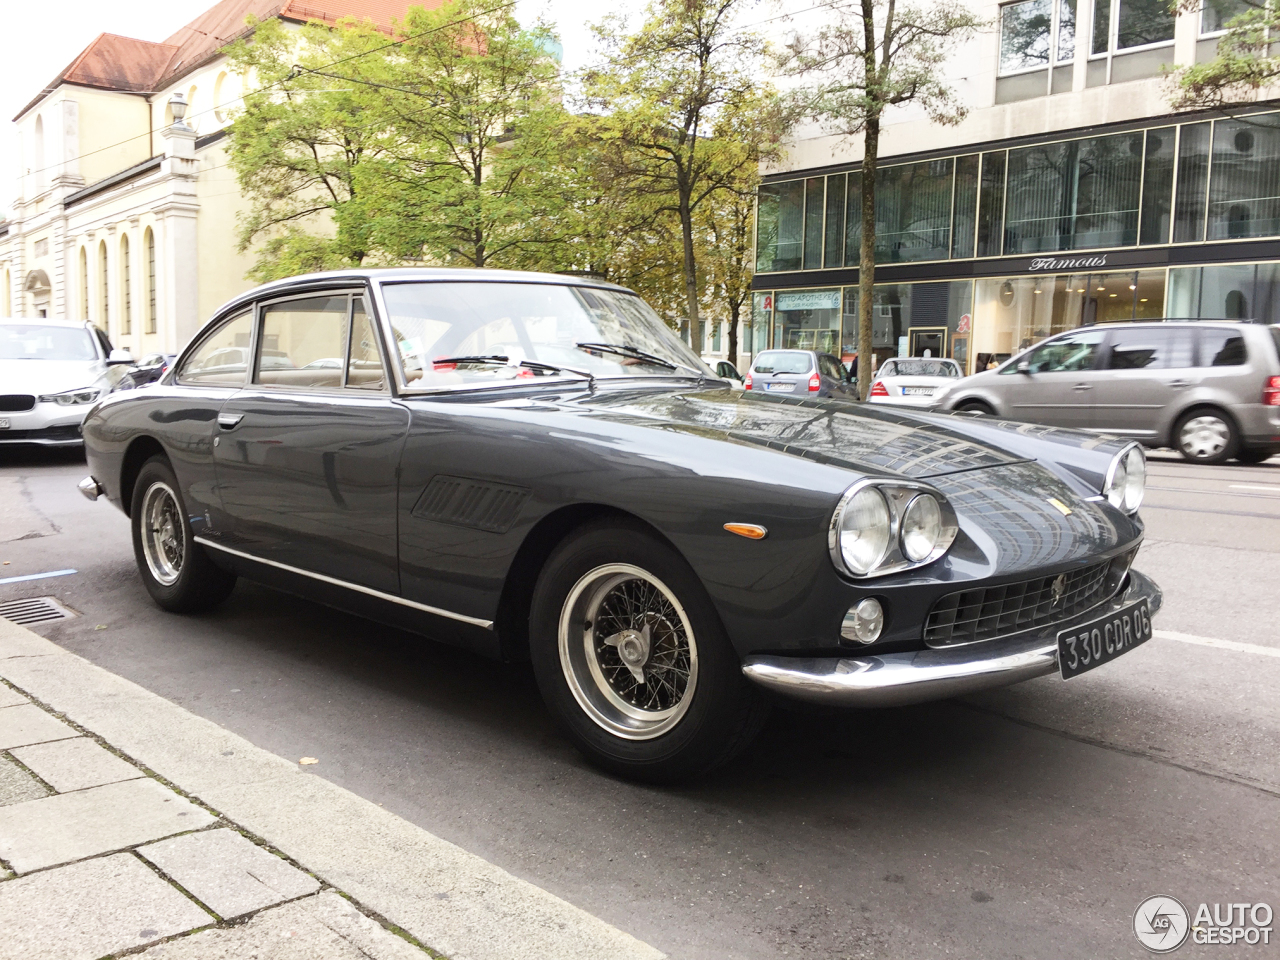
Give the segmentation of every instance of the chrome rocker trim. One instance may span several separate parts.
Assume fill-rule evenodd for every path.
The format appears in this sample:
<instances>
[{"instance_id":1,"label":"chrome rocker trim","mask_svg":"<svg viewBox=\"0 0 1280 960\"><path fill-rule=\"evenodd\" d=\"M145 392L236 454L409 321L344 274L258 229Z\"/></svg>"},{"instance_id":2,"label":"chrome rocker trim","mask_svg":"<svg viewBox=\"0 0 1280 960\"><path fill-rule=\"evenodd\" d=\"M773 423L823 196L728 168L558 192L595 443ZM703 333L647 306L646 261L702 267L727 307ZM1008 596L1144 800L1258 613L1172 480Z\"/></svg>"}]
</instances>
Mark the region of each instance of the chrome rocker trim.
<instances>
[{"instance_id":1,"label":"chrome rocker trim","mask_svg":"<svg viewBox=\"0 0 1280 960\"><path fill-rule=\"evenodd\" d=\"M943 699L993 687L1005 686L1051 673L1057 669L1057 632L1076 622L1089 622L1145 597L1154 616L1162 604L1162 591L1152 580L1131 569L1129 586L1122 594L1076 618L1013 637L987 641L953 649L935 649L859 657L800 658L773 656L752 656L742 665L743 673L755 683L792 698L841 706L884 707Z\"/></svg>"},{"instance_id":2,"label":"chrome rocker trim","mask_svg":"<svg viewBox=\"0 0 1280 960\"><path fill-rule=\"evenodd\" d=\"M237 550L204 538L197 536L195 542L205 547L215 549L258 563L355 591L380 599L442 617L462 622L489 630L493 629L494 621L476 618L413 601L360 585L345 581Z\"/></svg>"}]
</instances>

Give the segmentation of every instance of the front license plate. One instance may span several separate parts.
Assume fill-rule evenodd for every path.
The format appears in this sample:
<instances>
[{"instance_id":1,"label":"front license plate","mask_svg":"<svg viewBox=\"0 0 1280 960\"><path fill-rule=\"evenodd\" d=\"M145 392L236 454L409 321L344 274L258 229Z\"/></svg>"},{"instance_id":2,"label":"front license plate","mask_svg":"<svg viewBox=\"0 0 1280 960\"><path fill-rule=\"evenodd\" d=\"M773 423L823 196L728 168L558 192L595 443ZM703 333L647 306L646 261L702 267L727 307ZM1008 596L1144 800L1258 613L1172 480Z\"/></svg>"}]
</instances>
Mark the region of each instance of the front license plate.
<instances>
[{"instance_id":1,"label":"front license plate","mask_svg":"<svg viewBox=\"0 0 1280 960\"><path fill-rule=\"evenodd\" d=\"M1152 634L1151 618L1147 601L1143 599L1117 612L1083 625L1057 633L1058 657L1061 676L1065 680L1079 675L1116 658L1151 638Z\"/></svg>"},{"instance_id":2,"label":"front license plate","mask_svg":"<svg viewBox=\"0 0 1280 960\"><path fill-rule=\"evenodd\" d=\"M11 425L10 419L6 418L0 418L0 429L9 429Z\"/></svg>"},{"instance_id":3,"label":"front license plate","mask_svg":"<svg viewBox=\"0 0 1280 960\"><path fill-rule=\"evenodd\" d=\"M773 392L794 392L795 386L793 383L766 383L765 385L766 391Z\"/></svg>"},{"instance_id":4,"label":"front license plate","mask_svg":"<svg viewBox=\"0 0 1280 960\"><path fill-rule=\"evenodd\" d=\"M935 388L921 387L905 387L901 389L904 396L931 396L934 392Z\"/></svg>"}]
</instances>

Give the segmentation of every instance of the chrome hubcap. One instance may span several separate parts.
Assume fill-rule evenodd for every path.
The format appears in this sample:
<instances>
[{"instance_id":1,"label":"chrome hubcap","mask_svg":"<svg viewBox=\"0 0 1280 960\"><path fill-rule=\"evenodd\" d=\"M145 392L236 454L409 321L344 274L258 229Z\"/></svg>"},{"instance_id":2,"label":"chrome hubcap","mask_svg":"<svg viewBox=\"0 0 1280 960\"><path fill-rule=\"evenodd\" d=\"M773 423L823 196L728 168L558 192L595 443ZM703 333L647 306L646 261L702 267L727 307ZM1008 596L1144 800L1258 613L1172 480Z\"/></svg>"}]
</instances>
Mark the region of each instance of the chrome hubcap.
<instances>
[{"instance_id":1,"label":"chrome hubcap","mask_svg":"<svg viewBox=\"0 0 1280 960\"><path fill-rule=\"evenodd\" d=\"M147 490L143 500L141 515L143 553L150 573L158 582L166 586L173 584L181 573L185 550L185 530L176 496L171 488L163 482L155 482Z\"/></svg>"},{"instance_id":2,"label":"chrome hubcap","mask_svg":"<svg viewBox=\"0 0 1280 960\"><path fill-rule=\"evenodd\" d=\"M559 626L559 650L563 673L579 706L598 725L612 734L631 740L649 740L670 731L688 710L697 682L697 646L686 612L666 585L641 568L626 564L607 564L589 571L574 585L563 606Z\"/></svg>"},{"instance_id":3,"label":"chrome hubcap","mask_svg":"<svg viewBox=\"0 0 1280 960\"><path fill-rule=\"evenodd\" d=\"M1217 417L1206 415L1192 418L1183 425L1179 435L1180 446L1183 451L1195 458L1208 458L1220 454L1226 446L1229 438L1229 429L1227 424Z\"/></svg>"}]
</instances>

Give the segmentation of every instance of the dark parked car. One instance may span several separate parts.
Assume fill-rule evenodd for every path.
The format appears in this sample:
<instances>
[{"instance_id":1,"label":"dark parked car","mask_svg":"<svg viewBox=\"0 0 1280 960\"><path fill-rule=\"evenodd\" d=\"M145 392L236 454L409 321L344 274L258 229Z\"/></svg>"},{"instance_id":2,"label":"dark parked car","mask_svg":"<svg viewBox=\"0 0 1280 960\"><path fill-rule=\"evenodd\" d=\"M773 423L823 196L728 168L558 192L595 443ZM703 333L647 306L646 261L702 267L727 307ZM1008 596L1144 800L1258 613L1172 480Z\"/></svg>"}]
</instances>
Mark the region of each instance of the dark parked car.
<instances>
[{"instance_id":1,"label":"dark parked car","mask_svg":"<svg viewBox=\"0 0 1280 960\"><path fill-rule=\"evenodd\" d=\"M877 706L946 697L1058 671L1065 679L1105 662L1147 639L1161 592L1131 566L1144 532L1138 516L1146 467L1139 445L1077 433L797 396L737 392L715 377L642 300L622 288L583 279L490 271L368 270L306 276L263 286L225 305L155 387L110 395L94 407L83 427L91 475L80 484L87 497L106 496L130 516L138 567L148 592L166 610L195 612L225 600L240 575L502 659L530 659L546 703L582 752L609 770L654 781L711 770L746 745L764 718L768 692L835 704Z\"/></svg>"},{"instance_id":2,"label":"dark parked car","mask_svg":"<svg viewBox=\"0 0 1280 960\"><path fill-rule=\"evenodd\" d=\"M787 349L765 350L755 357L743 385L747 391L807 396L819 398L842 397L857 399L856 384L851 381L851 374L838 359L828 354L805 350Z\"/></svg>"},{"instance_id":3,"label":"dark parked car","mask_svg":"<svg viewBox=\"0 0 1280 960\"><path fill-rule=\"evenodd\" d=\"M1233 459L1253 465L1280 451L1280 327L1237 321L1168 321L1115 323L1082 328L1050 338L1005 362L998 369L982 372L939 389L930 399L935 409L985 412L1008 418L1134 438L1149 446L1175 448L1189 461L1211 464Z\"/></svg>"},{"instance_id":4,"label":"dark parked car","mask_svg":"<svg viewBox=\"0 0 1280 960\"><path fill-rule=\"evenodd\" d=\"M174 354L153 353L143 357L129 368L116 386L117 390L132 389L150 384L159 379L170 367L176 358Z\"/></svg>"}]
</instances>

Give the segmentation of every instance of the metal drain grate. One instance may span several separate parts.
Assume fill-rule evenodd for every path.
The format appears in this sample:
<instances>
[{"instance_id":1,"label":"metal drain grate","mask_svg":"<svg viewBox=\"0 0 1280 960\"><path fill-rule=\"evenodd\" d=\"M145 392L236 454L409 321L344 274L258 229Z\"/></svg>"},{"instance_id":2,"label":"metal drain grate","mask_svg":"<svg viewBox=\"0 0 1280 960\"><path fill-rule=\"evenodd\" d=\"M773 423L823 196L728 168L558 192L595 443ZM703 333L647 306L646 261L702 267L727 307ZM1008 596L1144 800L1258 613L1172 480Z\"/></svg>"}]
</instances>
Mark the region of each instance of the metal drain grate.
<instances>
[{"instance_id":1,"label":"metal drain grate","mask_svg":"<svg viewBox=\"0 0 1280 960\"><path fill-rule=\"evenodd\" d=\"M0 602L0 617L22 625L41 622L53 621L75 617L77 613L51 597L36 597L24 599Z\"/></svg>"}]
</instances>

